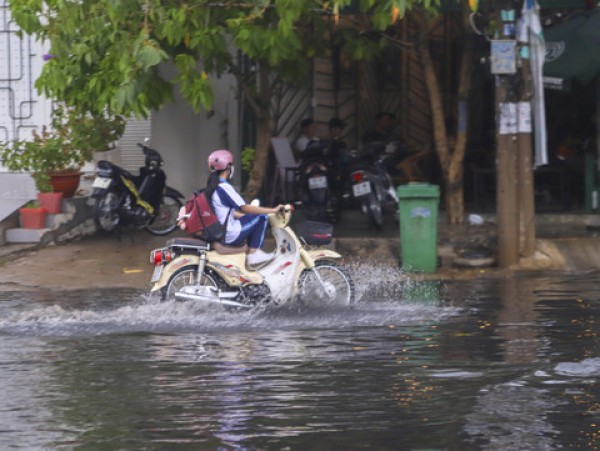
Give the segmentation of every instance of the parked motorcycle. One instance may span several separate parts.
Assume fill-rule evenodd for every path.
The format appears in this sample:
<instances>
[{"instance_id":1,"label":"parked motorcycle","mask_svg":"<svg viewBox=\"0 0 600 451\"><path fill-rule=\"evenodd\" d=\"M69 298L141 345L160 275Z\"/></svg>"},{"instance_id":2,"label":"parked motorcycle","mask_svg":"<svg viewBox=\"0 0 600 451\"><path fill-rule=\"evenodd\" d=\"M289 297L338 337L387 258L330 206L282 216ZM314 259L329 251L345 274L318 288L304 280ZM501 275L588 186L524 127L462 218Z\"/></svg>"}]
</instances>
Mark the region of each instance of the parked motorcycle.
<instances>
[{"instance_id":1,"label":"parked motorcycle","mask_svg":"<svg viewBox=\"0 0 600 451\"><path fill-rule=\"evenodd\" d=\"M98 162L95 179L92 185L93 191L92 196L95 200L93 215L94 222L98 230L109 232L113 230L120 224L129 224L142 228L155 235L166 235L174 231L177 226L176 219L184 197L180 192L166 185L166 175L161 168L163 161L159 152L149 147L146 143L138 143L145 155L145 163L137 176L105 159Z\"/></svg>"},{"instance_id":2,"label":"parked motorcycle","mask_svg":"<svg viewBox=\"0 0 600 451\"><path fill-rule=\"evenodd\" d=\"M166 247L151 250L150 261L156 266L151 281L153 285L151 291L160 293L163 300L173 299L197 301L205 304L239 308L249 308L265 302L283 303L293 298L301 302L318 301L326 305L351 305L356 297L354 283L346 268L339 264L340 255L330 250L311 247L331 242L333 227L329 224L311 221L299 224L298 228L305 224L305 229L296 234L289 225L293 208L287 204L279 213L269 215L269 221L276 245L274 258L257 269L246 267L246 247L230 247L217 242L212 243L190 238L176 238L168 241Z\"/></svg>"},{"instance_id":3,"label":"parked motorcycle","mask_svg":"<svg viewBox=\"0 0 600 451\"><path fill-rule=\"evenodd\" d=\"M361 154L351 153L350 171L352 192L353 196L361 203L361 208L375 227L382 228L384 212L389 212L394 215L394 220L399 219L397 214L399 203L387 166L390 155L380 150L378 144L366 145Z\"/></svg>"},{"instance_id":4,"label":"parked motorcycle","mask_svg":"<svg viewBox=\"0 0 600 451\"><path fill-rule=\"evenodd\" d=\"M311 142L305 152L305 155L299 169L303 199L303 205L306 209L309 215L313 220L334 223L340 222L341 214L341 199L334 186L337 180L334 180L335 174L332 167L333 162L327 157L327 148L326 144L319 142Z\"/></svg>"}]
</instances>

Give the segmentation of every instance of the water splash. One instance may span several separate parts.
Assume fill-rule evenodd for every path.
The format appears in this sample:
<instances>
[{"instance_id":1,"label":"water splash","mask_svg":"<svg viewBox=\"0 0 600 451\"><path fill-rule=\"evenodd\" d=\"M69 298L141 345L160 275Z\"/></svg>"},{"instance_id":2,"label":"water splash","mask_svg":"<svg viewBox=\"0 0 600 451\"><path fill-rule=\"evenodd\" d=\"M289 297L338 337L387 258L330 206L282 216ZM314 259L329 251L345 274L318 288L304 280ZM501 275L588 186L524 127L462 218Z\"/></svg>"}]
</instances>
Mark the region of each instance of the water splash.
<instances>
[{"instance_id":1,"label":"water splash","mask_svg":"<svg viewBox=\"0 0 600 451\"><path fill-rule=\"evenodd\" d=\"M429 321L439 321L457 314L458 308L446 306L440 301L441 284L437 281L414 281L407 277L399 268L383 265L354 264L348 268L357 288L356 303L352 306L322 306L317 303L308 305L290 302L283 305L268 305L245 311L226 309L212 304L208 305L192 301L175 301L161 302L156 296L131 290L82 290L59 293L54 292L34 293L3 294L3 300L9 301L0 303L0 334L18 334L64 336L82 335L86 336L125 333L175 333L204 331L298 329L316 328L339 329L361 326L368 327L417 323Z\"/></svg>"},{"instance_id":2,"label":"water splash","mask_svg":"<svg viewBox=\"0 0 600 451\"><path fill-rule=\"evenodd\" d=\"M600 358L591 358L578 362L564 362L558 363L555 367L555 372L560 375L564 376L581 377L600 376Z\"/></svg>"},{"instance_id":3,"label":"water splash","mask_svg":"<svg viewBox=\"0 0 600 451\"><path fill-rule=\"evenodd\" d=\"M100 301L97 305L77 309L62 305L33 305L5 313L0 320L0 334L19 335L68 336L87 336L126 333L181 333L194 332L217 333L230 331L259 330L339 329L409 324L442 320L456 314L456 308L385 301L362 300L353 306L329 308L292 304L258 307L252 310L236 311L223 309L218 306L207 306L191 301L172 301L162 302L153 297L141 296L117 307L105 308Z\"/></svg>"},{"instance_id":4,"label":"water splash","mask_svg":"<svg viewBox=\"0 0 600 451\"><path fill-rule=\"evenodd\" d=\"M348 267L355 282L357 299L390 303L407 302L438 304L443 297L444 283L438 280L421 280L404 273L399 267L382 264L353 264Z\"/></svg>"}]
</instances>

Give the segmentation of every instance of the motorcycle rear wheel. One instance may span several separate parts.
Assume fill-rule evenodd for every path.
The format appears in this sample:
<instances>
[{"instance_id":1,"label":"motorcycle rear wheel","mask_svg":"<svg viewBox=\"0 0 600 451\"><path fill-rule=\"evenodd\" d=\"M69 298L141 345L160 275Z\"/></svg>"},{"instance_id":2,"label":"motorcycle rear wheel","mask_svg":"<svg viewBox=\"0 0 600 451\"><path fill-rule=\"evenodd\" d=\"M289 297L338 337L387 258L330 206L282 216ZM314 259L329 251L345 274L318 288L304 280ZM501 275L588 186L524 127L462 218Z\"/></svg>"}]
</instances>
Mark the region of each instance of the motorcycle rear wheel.
<instances>
[{"instance_id":1,"label":"motorcycle rear wheel","mask_svg":"<svg viewBox=\"0 0 600 451\"><path fill-rule=\"evenodd\" d=\"M300 302L305 303L323 306L349 306L355 303L356 292L354 282L347 268L334 261L326 260L321 260L316 262L316 267L312 270L307 269L302 272L298 280L298 292L297 297ZM318 273L323 284L320 283L315 274Z\"/></svg>"},{"instance_id":2,"label":"motorcycle rear wheel","mask_svg":"<svg viewBox=\"0 0 600 451\"><path fill-rule=\"evenodd\" d=\"M329 194L328 198L327 207L327 216L328 222L335 224L339 223L341 219L341 213L342 215L341 206L341 198L336 195Z\"/></svg>"},{"instance_id":3,"label":"motorcycle rear wheel","mask_svg":"<svg viewBox=\"0 0 600 451\"><path fill-rule=\"evenodd\" d=\"M175 293L185 286L196 285L196 282L198 267L197 265L187 265L175 272L171 277L165 288L162 291L162 301L175 299ZM224 283L217 274L210 273L205 271L202 276L202 280L201 285L213 287L217 288L217 289L222 287Z\"/></svg>"},{"instance_id":4,"label":"motorcycle rear wheel","mask_svg":"<svg viewBox=\"0 0 600 451\"><path fill-rule=\"evenodd\" d=\"M110 232L114 230L120 223L119 206L120 201L119 196L114 192L108 191L102 196L96 198L93 213L94 224L99 231Z\"/></svg>"},{"instance_id":5,"label":"motorcycle rear wheel","mask_svg":"<svg viewBox=\"0 0 600 451\"><path fill-rule=\"evenodd\" d=\"M145 226L145 229L153 235L162 236L166 235L174 231L177 227L177 218L179 211L183 204L178 197L171 195L164 195L163 197L157 213L153 220Z\"/></svg>"},{"instance_id":6,"label":"motorcycle rear wheel","mask_svg":"<svg viewBox=\"0 0 600 451\"><path fill-rule=\"evenodd\" d=\"M370 221L376 228L381 229L383 226L383 214L381 204L377 198L376 193L371 193L368 198L365 202L366 206L367 215Z\"/></svg>"}]
</instances>

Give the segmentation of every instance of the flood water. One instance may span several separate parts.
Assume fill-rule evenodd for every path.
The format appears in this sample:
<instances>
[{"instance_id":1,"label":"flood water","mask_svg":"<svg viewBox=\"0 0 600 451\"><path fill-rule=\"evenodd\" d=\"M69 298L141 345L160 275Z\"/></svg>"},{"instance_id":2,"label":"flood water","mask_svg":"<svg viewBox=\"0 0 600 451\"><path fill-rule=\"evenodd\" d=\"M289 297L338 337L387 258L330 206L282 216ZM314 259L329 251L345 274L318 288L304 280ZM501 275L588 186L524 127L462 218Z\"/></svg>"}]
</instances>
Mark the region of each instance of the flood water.
<instances>
[{"instance_id":1,"label":"flood water","mask_svg":"<svg viewBox=\"0 0 600 451\"><path fill-rule=\"evenodd\" d=\"M136 291L0 293L0 449L263 450L517 450L598 449L600 445L600 352L597 335L600 323L600 273L529 273L507 278L420 284L400 282L395 268L356 267L351 269L358 285L358 303L352 308L323 309L316 306L288 306L238 313L201 311L193 302L159 302Z\"/></svg>"}]
</instances>

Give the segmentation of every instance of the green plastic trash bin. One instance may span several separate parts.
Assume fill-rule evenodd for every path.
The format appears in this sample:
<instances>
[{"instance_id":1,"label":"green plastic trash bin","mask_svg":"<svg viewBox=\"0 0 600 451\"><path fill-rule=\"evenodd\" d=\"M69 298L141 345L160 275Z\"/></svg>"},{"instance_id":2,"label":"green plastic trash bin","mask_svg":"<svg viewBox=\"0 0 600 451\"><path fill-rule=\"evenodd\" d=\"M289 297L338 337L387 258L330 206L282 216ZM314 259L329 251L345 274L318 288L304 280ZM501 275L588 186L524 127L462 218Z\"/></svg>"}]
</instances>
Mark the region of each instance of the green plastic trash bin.
<instances>
[{"instance_id":1,"label":"green plastic trash bin","mask_svg":"<svg viewBox=\"0 0 600 451\"><path fill-rule=\"evenodd\" d=\"M437 263L437 237L439 194L439 186L423 183L413 183L402 185L397 188L397 193L399 200L399 210L401 257L401 263L403 270L410 272L423 272L432 273L436 271Z\"/></svg>"}]
</instances>

